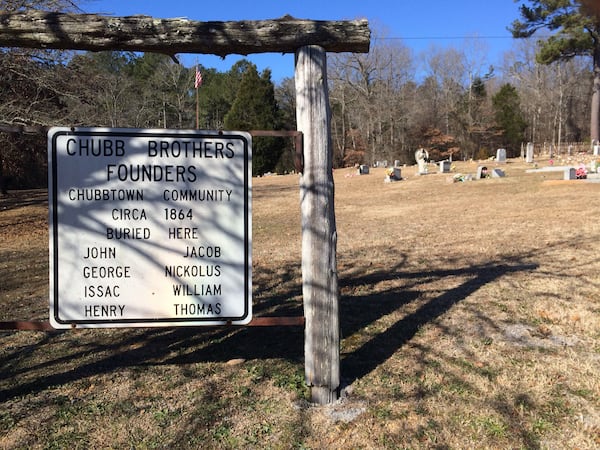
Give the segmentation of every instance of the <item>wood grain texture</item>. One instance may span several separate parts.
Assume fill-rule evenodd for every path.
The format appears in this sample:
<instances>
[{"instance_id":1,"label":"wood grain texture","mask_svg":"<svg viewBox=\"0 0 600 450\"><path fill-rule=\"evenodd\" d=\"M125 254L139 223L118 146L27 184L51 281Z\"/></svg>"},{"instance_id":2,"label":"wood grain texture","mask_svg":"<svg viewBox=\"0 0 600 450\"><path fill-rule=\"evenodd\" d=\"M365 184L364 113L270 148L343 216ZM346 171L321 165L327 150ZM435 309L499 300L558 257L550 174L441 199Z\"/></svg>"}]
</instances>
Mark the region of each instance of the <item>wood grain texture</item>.
<instances>
[{"instance_id":1,"label":"wood grain texture","mask_svg":"<svg viewBox=\"0 0 600 450\"><path fill-rule=\"evenodd\" d=\"M92 51L113 50L148 51L168 54L185 53L213 54L217 55L263 53L271 52L292 53L304 46L316 44L330 52L369 52L370 33L367 20L341 21L318 21L297 19L288 16L278 19L254 21L219 22L215 21L207 22L194 21L183 18L159 19L147 16L114 17L91 14L69 14L35 11L16 13L0 12L0 46L12 47L84 50Z\"/></svg>"},{"instance_id":2,"label":"wood grain texture","mask_svg":"<svg viewBox=\"0 0 600 450\"><path fill-rule=\"evenodd\" d=\"M302 236L302 267L305 326L305 371L307 383L311 388L312 402L319 404L331 403L337 399L340 377L339 299L337 265L337 236L334 206L334 188L332 166L332 150L329 100L327 82L327 66L325 49L317 46L302 47L296 54L295 80L297 104L297 126L304 136L304 171L300 179L300 192Z\"/></svg>"}]
</instances>

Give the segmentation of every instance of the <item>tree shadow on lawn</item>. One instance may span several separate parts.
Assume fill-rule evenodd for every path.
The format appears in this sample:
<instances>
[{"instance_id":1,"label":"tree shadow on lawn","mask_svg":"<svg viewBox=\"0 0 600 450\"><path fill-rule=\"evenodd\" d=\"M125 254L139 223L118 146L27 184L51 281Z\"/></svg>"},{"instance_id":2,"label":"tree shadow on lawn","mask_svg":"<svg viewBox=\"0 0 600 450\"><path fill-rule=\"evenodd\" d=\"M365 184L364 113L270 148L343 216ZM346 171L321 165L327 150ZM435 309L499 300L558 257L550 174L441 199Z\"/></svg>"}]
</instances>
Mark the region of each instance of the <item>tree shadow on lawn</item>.
<instances>
[{"instance_id":1,"label":"tree shadow on lawn","mask_svg":"<svg viewBox=\"0 0 600 450\"><path fill-rule=\"evenodd\" d=\"M11 345L11 335L0 338L4 353L0 360L0 402L43 391L50 386L58 386L132 366L168 365L224 362L238 358L249 359L287 359L295 361L303 361L304 331L302 327L274 327L149 328L145 329L67 331L48 333L35 342L25 346ZM403 306L415 301L421 296L417 286L430 281L469 277L468 281L426 302L416 310L344 357L341 363L341 371L344 384L362 378L383 363L412 338L422 326L440 316L481 287L509 273L535 270L538 265L503 261L452 270L434 270L426 272L402 272L403 263L374 273L367 267L362 270L354 268L352 277L340 277L340 289L361 286L362 295L343 295L340 304L340 319L342 336L350 336ZM287 301L302 294L299 282L291 280L274 295L263 294L255 306L255 315L302 315L301 301ZM403 284L371 293L376 283L403 280ZM290 266L289 273L297 269Z\"/></svg>"},{"instance_id":2,"label":"tree shadow on lawn","mask_svg":"<svg viewBox=\"0 0 600 450\"><path fill-rule=\"evenodd\" d=\"M342 301L342 330L345 336L362 329L384 315L380 309L365 315L365 311L381 297L395 296L397 306L417 300L420 295L419 291L414 289L425 282L446 279L469 277L467 281L456 287L447 291L425 303L416 310L395 323L383 332L377 334L359 348L348 354L341 363L341 371L344 382L348 384L365 376L387 360L400 348L413 338L421 327L439 317L448 311L456 304L465 299L479 289L509 273L532 271L538 268L538 264L527 264L519 262L512 264L502 262L498 264L491 263L458 269L442 270L434 270L426 272L402 272L399 267L392 271L393 277L413 281L408 287L404 285L396 294L389 292L373 296L369 295L349 298ZM364 276L360 283L373 284L389 279L389 275L382 271ZM369 306L365 307L366 302Z\"/></svg>"}]
</instances>

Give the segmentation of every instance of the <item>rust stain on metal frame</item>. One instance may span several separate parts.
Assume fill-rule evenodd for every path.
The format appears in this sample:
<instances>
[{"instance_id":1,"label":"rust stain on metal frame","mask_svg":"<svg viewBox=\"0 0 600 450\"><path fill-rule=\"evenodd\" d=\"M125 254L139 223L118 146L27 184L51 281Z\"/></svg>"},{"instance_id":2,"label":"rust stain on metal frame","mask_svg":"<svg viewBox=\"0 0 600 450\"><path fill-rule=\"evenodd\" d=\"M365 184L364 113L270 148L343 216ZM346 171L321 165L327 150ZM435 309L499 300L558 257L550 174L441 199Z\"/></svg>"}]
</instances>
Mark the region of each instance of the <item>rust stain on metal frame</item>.
<instances>
[{"instance_id":1,"label":"rust stain on metal frame","mask_svg":"<svg viewBox=\"0 0 600 450\"><path fill-rule=\"evenodd\" d=\"M254 317L251 322L244 326L250 327L259 326L303 326L305 322L305 318L302 316L293 316L289 317ZM0 330L36 331L57 331L51 326L49 321L5 321L0 323ZM77 328L75 325L73 329ZM227 324L229 327L231 324Z\"/></svg>"},{"instance_id":2,"label":"rust stain on metal frame","mask_svg":"<svg viewBox=\"0 0 600 450\"><path fill-rule=\"evenodd\" d=\"M0 330L17 330L40 331L52 331L55 329L51 326L49 321L7 321L5 322L0 322Z\"/></svg>"},{"instance_id":3,"label":"rust stain on metal frame","mask_svg":"<svg viewBox=\"0 0 600 450\"><path fill-rule=\"evenodd\" d=\"M293 316L289 317L254 317L250 323L246 326L302 326L305 322L305 318L302 316Z\"/></svg>"}]
</instances>

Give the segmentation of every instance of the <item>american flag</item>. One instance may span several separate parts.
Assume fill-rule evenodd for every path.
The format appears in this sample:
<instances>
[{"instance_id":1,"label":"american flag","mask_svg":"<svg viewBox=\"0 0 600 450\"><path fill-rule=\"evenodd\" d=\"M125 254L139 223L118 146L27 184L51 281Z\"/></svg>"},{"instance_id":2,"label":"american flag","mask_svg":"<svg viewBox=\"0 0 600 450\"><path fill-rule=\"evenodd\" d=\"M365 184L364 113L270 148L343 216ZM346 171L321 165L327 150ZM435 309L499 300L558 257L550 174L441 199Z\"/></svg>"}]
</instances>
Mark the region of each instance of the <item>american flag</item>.
<instances>
[{"instance_id":1,"label":"american flag","mask_svg":"<svg viewBox=\"0 0 600 450\"><path fill-rule=\"evenodd\" d=\"M195 76L195 80L194 85L195 89L197 89L201 86L202 82L202 77L201 73L198 68L199 67L196 67Z\"/></svg>"}]
</instances>

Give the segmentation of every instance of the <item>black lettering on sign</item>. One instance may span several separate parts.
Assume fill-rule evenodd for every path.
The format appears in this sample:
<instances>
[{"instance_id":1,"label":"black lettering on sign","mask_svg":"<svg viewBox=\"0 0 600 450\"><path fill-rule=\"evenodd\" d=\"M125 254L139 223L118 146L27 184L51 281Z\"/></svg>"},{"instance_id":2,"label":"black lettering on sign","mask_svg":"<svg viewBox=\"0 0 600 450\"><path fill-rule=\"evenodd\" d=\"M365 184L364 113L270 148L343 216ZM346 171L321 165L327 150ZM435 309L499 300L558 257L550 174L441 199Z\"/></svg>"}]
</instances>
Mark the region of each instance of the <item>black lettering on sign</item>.
<instances>
[{"instance_id":1,"label":"black lettering on sign","mask_svg":"<svg viewBox=\"0 0 600 450\"><path fill-rule=\"evenodd\" d=\"M85 285L84 288L84 298L116 298L120 297L120 286L116 285Z\"/></svg>"},{"instance_id":2,"label":"black lettering on sign","mask_svg":"<svg viewBox=\"0 0 600 450\"><path fill-rule=\"evenodd\" d=\"M186 246L186 251L183 257L190 258L221 258L221 248L218 246Z\"/></svg>"},{"instance_id":3,"label":"black lettering on sign","mask_svg":"<svg viewBox=\"0 0 600 450\"><path fill-rule=\"evenodd\" d=\"M124 313L125 305L84 305L84 313L85 317L97 318L110 317L123 317Z\"/></svg>"},{"instance_id":4,"label":"black lettering on sign","mask_svg":"<svg viewBox=\"0 0 600 450\"><path fill-rule=\"evenodd\" d=\"M188 228L190 227L173 227L168 229L168 235L169 239L198 239L199 237L198 228L194 227Z\"/></svg>"},{"instance_id":5,"label":"black lettering on sign","mask_svg":"<svg viewBox=\"0 0 600 450\"><path fill-rule=\"evenodd\" d=\"M189 278L208 277L219 277L221 274L221 266L217 264L217 265L208 264L206 265L165 265L165 277Z\"/></svg>"},{"instance_id":6,"label":"black lettering on sign","mask_svg":"<svg viewBox=\"0 0 600 450\"><path fill-rule=\"evenodd\" d=\"M180 316L194 316L211 315L215 314L217 315L221 313L221 303L203 303L199 304L193 303L177 303L173 305L175 310L175 315Z\"/></svg>"},{"instance_id":7,"label":"black lettering on sign","mask_svg":"<svg viewBox=\"0 0 600 450\"><path fill-rule=\"evenodd\" d=\"M95 139L87 139L83 138L79 139L71 138L67 140L66 147L67 154L70 156L77 156L110 157L114 156L121 157L125 155L125 144L123 140Z\"/></svg>"},{"instance_id":8,"label":"black lettering on sign","mask_svg":"<svg viewBox=\"0 0 600 450\"><path fill-rule=\"evenodd\" d=\"M224 142L221 140L212 141L214 140L171 140L167 141L161 140L150 140L148 143L148 156L152 157L169 158L169 157L176 158L182 157L191 158L212 158L229 159L235 157L235 144L232 142Z\"/></svg>"},{"instance_id":9,"label":"black lettering on sign","mask_svg":"<svg viewBox=\"0 0 600 450\"><path fill-rule=\"evenodd\" d=\"M134 239L141 239L146 240L150 239L150 228L107 228L106 233L107 239L127 240Z\"/></svg>"},{"instance_id":10,"label":"black lettering on sign","mask_svg":"<svg viewBox=\"0 0 600 450\"><path fill-rule=\"evenodd\" d=\"M87 247L84 253L83 259L116 259L116 247L97 247Z\"/></svg>"},{"instance_id":11,"label":"black lettering on sign","mask_svg":"<svg viewBox=\"0 0 600 450\"><path fill-rule=\"evenodd\" d=\"M130 270L130 266L83 266L83 277L87 279L99 279L122 278L131 278Z\"/></svg>"},{"instance_id":12,"label":"black lettering on sign","mask_svg":"<svg viewBox=\"0 0 600 450\"><path fill-rule=\"evenodd\" d=\"M173 294L176 296L192 296L196 297L205 296L218 296L222 295L222 286L219 284L195 284L191 285L187 284L173 284Z\"/></svg>"}]
</instances>

